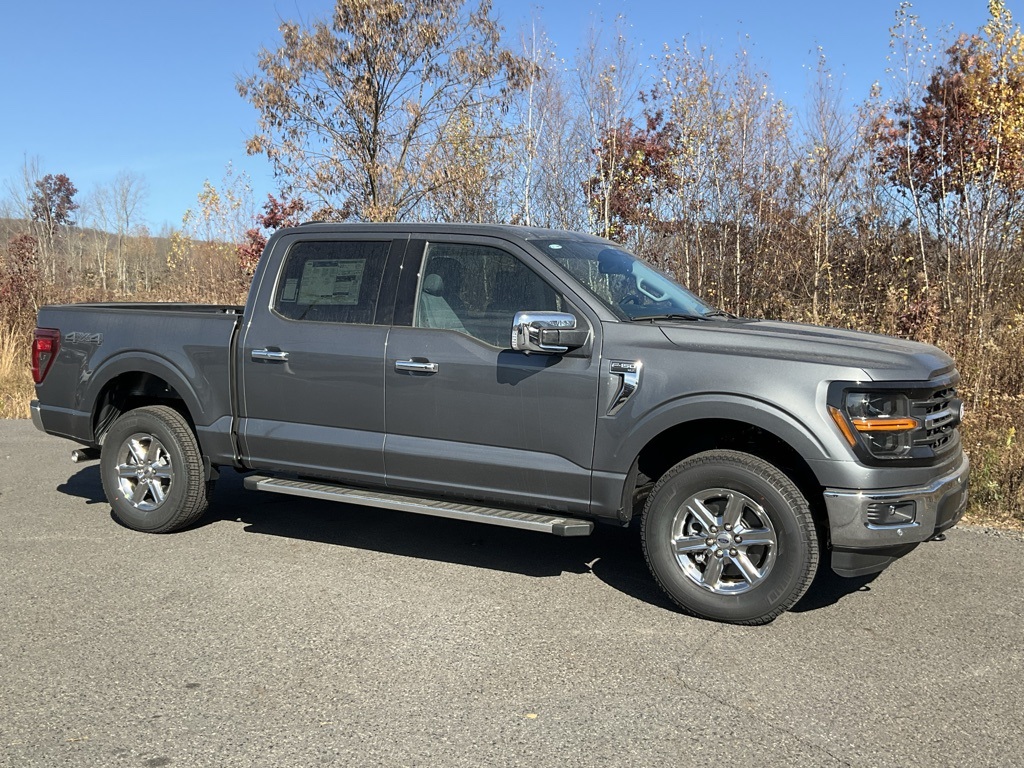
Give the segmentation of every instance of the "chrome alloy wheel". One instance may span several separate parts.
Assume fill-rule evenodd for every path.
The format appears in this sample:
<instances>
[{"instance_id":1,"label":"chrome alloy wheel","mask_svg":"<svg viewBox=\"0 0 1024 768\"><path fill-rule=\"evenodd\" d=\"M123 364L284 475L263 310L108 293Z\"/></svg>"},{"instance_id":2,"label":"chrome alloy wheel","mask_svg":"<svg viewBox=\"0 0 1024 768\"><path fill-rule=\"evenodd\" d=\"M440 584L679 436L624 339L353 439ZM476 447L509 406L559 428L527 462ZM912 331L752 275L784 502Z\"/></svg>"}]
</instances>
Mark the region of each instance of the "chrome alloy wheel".
<instances>
[{"instance_id":1,"label":"chrome alloy wheel","mask_svg":"<svg viewBox=\"0 0 1024 768\"><path fill-rule=\"evenodd\" d=\"M118 487L119 491L126 501L141 511L152 511L161 506L170 490L174 477L174 471L168 451L162 443L153 435L144 433L133 433L118 448L116 467Z\"/></svg>"},{"instance_id":2,"label":"chrome alloy wheel","mask_svg":"<svg viewBox=\"0 0 1024 768\"><path fill-rule=\"evenodd\" d=\"M671 542L676 561L686 577L699 586L715 594L727 595L744 593L756 586L768 576L775 562L778 546L775 529L763 506L742 492L723 488L708 488L689 497L676 512L672 521Z\"/></svg>"}]
</instances>

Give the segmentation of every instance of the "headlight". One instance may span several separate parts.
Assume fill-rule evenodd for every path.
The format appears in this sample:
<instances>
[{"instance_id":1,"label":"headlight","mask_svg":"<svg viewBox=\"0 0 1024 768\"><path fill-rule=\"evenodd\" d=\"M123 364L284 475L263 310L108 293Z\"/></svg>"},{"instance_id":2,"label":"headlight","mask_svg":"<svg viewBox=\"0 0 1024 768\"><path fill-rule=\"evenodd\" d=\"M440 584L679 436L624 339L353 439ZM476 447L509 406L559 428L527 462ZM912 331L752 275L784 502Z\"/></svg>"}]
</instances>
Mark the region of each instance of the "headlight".
<instances>
[{"instance_id":1,"label":"headlight","mask_svg":"<svg viewBox=\"0 0 1024 768\"><path fill-rule=\"evenodd\" d=\"M874 457L880 459L896 459L908 457L913 449L913 435L920 425L918 421L910 416L910 403L906 395L896 392L854 392L846 392L842 410L833 406L829 407L830 414L838 427L851 446L856 448L858 444Z\"/></svg>"}]
</instances>

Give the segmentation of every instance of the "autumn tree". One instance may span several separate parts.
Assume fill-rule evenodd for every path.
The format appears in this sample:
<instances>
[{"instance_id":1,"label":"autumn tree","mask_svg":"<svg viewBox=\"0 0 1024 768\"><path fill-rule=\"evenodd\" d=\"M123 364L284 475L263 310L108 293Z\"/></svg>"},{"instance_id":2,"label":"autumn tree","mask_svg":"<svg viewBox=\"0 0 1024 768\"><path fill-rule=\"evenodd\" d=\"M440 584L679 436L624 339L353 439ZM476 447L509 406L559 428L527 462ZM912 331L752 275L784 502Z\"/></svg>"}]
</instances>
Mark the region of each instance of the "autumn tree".
<instances>
[{"instance_id":1,"label":"autumn tree","mask_svg":"<svg viewBox=\"0 0 1024 768\"><path fill-rule=\"evenodd\" d=\"M437 149L435 166L430 176L430 191L425 197L422 218L441 221L481 223L508 220L511 201L507 193L511 176L509 169L512 160L511 137L502 125L502 114L478 107L457 109Z\"/></svg>"},{"instance_id":2,"label":"autumn tree","mask_svg":"<svg viewBox=\"0 0 1024 768\"><path fill-rule=\"evenodd\" d=\"M18 327L32 320L39 305L42 293L41 278L38 261L38 241L32 234L22 233L12 237L0 251L0 322L5 328Z\"/></svg>"},{"instance_id":3,"label":"autumn tree","mask_svg":"<svg viewBox=\"0 0 1024 768\"><path fill-rule=\"evenodd\" d=\"M974 329L982 336L992 299L1005 285L1016 280L1024 267L1017 244L1022 234L1024 195L1024 37L1001 0L989 1L990 19L978 34L961 36L945 53L945 58L932 74L919 101L901 100L877 122L877 160L896 189L911 201L922 223L922 259L936 255L924 253L925 234L944 246L942 262L948 307L963 306ZM953 295L958 281L966 287L966 296Z\"/></svg>"},{"instance_id":4,"label":"autumn tree","mask_svg":"<svg viewBox=\"0 0 1024 768\"><path fill-rule=\"evenodd\" d=\"M300 196L289 199L280 199L268 193L262 212L254 217L256 226L248 228L243 241L235 246L239 267L244 275L251 278L255 271L260 257L268 240L267 234L284 227L296 226L301 223L300 216L305 210L306 204Z\"/></svg>"},{"instance_id":5,"label":"autumn tree","mask_svg":"<svg viewBox=\"0 0 1024 768\"><path fill-rule=\"evenodd\" d=\"M78 190L65 174L47 174L36 182L35 191L30 198L32 218L45 224L50 230L59 226L69 226L75 224L73 215L79 206L73 199Z\"/></svg>"},{"instance_id":6,"label":"autumn tree","mask_svg":"<svg viewBox=\"0 0 1024 768\"><path fill-rule=\"evenodd\" d=\"M56 280L57 270L57 251L62 235L62 229L75 225L74 213L80 206L73 200L78 191L66 174L47 174L35 181L33 190L28 197L31 218L34 223L46 269L48 278L51 282Z\"/></svg>"},{"instance_id":7,"label":"autumn tree","mask_svg":"<svg viewBox=\"0 0 1024 768\"><path fill-rule=\"evenodd\" d=\"M638 232L660 229L661 213L656 207L660 196L675 191L677 179L672 170L669 160L673 127L665 124L659 112L647 116L645 125L641 128L628 119L605 133L596 152L595 173L585 184L589 201L599 216L606 219L607 236L628 242L639 250L643 250Z\"/></svg>"},{"instance_id":8,"label":"autumn tree","mask_svg":"<svg viewBox=\"0 0 1024 768\"><path fill-rule=\"evenodd\" d=\"M653 202L660 207L660 229L670 240L661 248L672 255L662 266L673 272L697 292L735 312L765 311L761 308L779 292L780 198L785 188L786 143L790 122L786 108L771 95L767 74L756 68L746 47L740 46L730 63L707 46L692 47L686 38L665 49L657 64L659 77L656 86L643 94L646 116L664 116L667 172L674 178L670 193Z\"/></svg>"},{"instance_id":9,"label":"autumn tree","mask_svg":"<svg viewBox=\"0 0 1024 768\"><path fill-rule=\"evenodd\" d=\"M247 285L238 262L237 247L244 242L255 218L250 179L246 173L237 173L229 163L219 186L206 179L196 199L196 206L187 210L182 218L182 228L171 234L171 247L167 257L167 265L172 277L184 283L191 297L217 301L238 302L244 295Z\"/></svg>"},{"instance_id":10,"label":"autumn tree","mask_svg":"<svg viewBox=\"0 0 1024 768\"><path fill-rule=\"evenodd\" d=\"M286 21L280 28L283 40L280 48L258 52L258 72L238 80L238 90L258 111L258 129L246 145L250 154L266 154L289 195L295 190L315 201L314 219L335 216L374 220L398 220L412 215L432 190L449 182L444 173L438 173L442 147L455 122L477 109L500 110L507 104L511 93L527 84L532 73L528 61L502 46L490 0L470 9L462 0L337 0L331 19L307 24Z\"/></svg>"}]
</instances>

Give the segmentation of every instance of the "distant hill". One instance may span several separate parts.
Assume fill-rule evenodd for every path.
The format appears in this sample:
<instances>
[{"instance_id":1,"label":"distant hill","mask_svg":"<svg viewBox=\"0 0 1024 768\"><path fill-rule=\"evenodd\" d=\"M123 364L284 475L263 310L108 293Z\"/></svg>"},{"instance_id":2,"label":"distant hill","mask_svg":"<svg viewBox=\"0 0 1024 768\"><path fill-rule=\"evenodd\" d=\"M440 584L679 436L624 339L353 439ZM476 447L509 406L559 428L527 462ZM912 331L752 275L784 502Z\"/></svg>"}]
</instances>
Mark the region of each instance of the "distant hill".
<instances>
[{"instance_id":1,"label":"distant hill","mask_svg":"<svg viewBox=\"0 0 1024 768\"><path fill-rule=\"evenodd\" d=\"M0 217L0 243L5 242L15 235L26 232L32 232L32 222L22 219ZM70 227L62 227L64 236L75 235L84 238L95 237L104 235L113 238L116 234L93 228L75 225ZM170 238L163 236L155 236L151 234L147 237L152 241L157 251L164 252L170 248ZM128 236L134 238L139 236Z\"/></svg>"}]
</instances>

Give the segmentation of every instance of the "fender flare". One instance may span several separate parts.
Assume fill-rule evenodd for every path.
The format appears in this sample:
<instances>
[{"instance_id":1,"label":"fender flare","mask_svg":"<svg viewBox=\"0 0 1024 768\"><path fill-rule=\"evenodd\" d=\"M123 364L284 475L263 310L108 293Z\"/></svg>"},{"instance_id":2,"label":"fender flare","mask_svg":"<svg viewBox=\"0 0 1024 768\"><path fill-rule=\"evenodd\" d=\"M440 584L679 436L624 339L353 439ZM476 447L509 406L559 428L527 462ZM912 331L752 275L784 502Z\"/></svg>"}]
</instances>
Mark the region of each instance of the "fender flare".
<instances>
[{"instance_id":1,"label":"fender flare","mask_svg":"<svg viewBox=\"0 0 1024 768\"><path fill-rule=\"evenodd\" d=\"M626 473L636 458L649 443L662 433L690 422L712 419L726 420L755 426L776 437L792 448L812 467L813 462L835 458L819 437L794 415L769 402L729 393L704 392L699 394L685 396L663 404L640 417L633 428L617 446L612 457L611 471Z\"/></svg>"},{"instance_id":2,"label":"fender flare","mask_svg":"<svg viewBox=\"0 0 1024 768\"><path fill-rule=\"evenodd\" d=\"M120 353L106 360L93 374L87 386L82 400L84 409L95 418L95 412L100 396L109 383L122 374L146 373L162 379L181 397L190 416L195 424L206 424L206 413L189 377L171 361L149 352L134 350Z\"/></svg>"}]
</instances>

